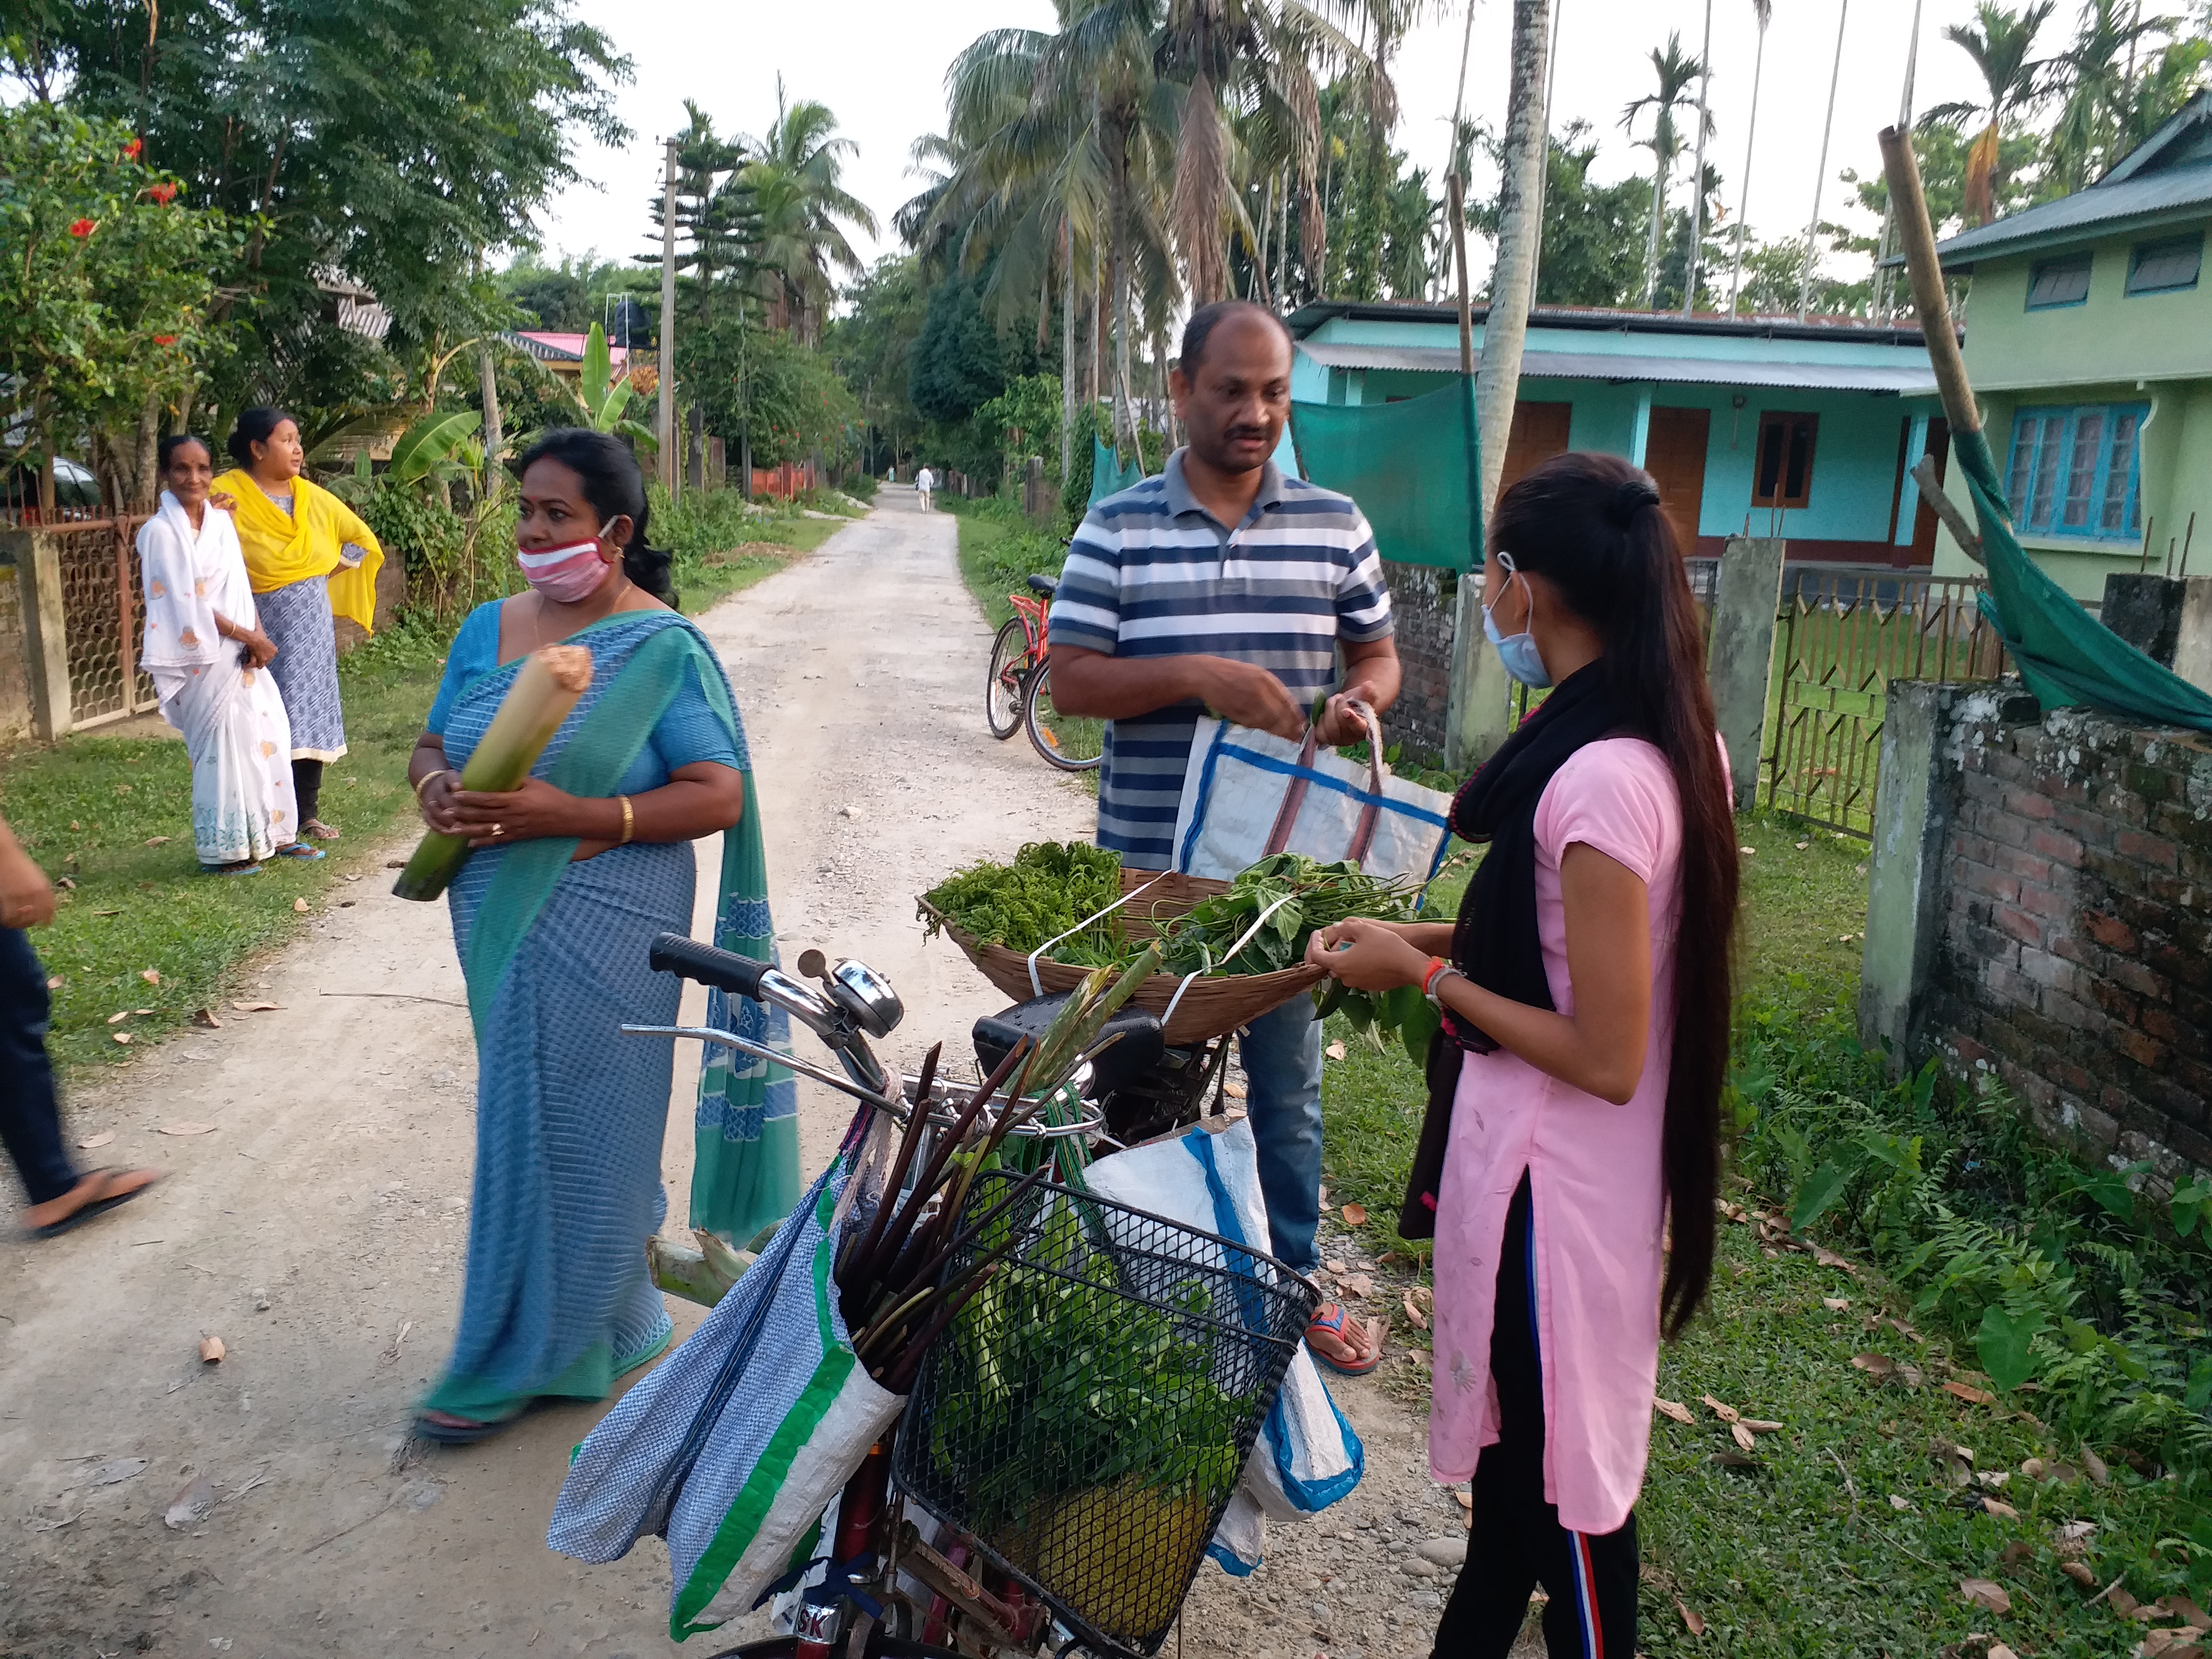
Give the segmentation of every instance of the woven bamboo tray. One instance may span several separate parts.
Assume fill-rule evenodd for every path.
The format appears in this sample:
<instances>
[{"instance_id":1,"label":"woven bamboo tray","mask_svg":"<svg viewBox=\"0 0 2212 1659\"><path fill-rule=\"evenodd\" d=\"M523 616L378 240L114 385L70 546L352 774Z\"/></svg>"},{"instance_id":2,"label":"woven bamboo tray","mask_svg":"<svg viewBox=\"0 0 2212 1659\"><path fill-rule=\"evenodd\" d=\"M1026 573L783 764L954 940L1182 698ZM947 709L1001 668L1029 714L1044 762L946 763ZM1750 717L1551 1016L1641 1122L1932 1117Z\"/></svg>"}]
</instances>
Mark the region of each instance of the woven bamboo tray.
<instances>
[{"instance_id":1,"label":"woven bamboo tray","mask_svg":"<svg viewBox=\"0 0 2212 1659\"><path fill-rule=\"evenodd\" d=\"M1176 1002L1182 975L1156 974L1135 991L1131 1004L1161 1017L1175 1001L1174 1016L1164 1024L1165 1040L1170 1046L1188 1046L1229 1033L1310 990L1325 976L1320 969L1303 965L1270 974L1208 976L1195 980ZM1228 890L1229 883L1171 873L1124 869L1121 881L1125 896L1157 881L1142 897L1133 899L1119 911L1127 937L1141 941L1152 936L1154 918L1163 921L1182 915L1204 899ZM918 908L956 943L989 981L1012 1000L1026 1000L1035 996L1026 953L978 942L924 900ZM1036 964L1037 982L1048 995L1079 986L1090 969L1040 957Z\"/></svg>"}]
</instances>

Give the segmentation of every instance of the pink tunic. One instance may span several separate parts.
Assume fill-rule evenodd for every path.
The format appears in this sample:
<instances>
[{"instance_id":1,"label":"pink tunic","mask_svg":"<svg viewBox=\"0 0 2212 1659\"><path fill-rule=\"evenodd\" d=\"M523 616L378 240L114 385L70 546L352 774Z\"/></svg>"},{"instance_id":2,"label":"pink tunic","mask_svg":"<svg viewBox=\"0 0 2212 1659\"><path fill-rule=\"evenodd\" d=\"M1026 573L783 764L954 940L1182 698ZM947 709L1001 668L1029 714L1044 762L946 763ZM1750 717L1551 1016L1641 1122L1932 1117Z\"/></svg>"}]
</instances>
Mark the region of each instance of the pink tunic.
<instances>
[{"instance_id":1,"label":"pink tunic","mask_svg":"<svg viewBox=\"0 0 2212 1659\"><path fill-rule=\"evenodd\" d=\"M1654 994L1644 1069L1632 1099L1618 1106L1549 1077L1504 1050L1464 1056L1441 1186L1436 1228L1435 1379L1430 1440L1432 1472L1440 1481L1470 1480L1483 1447L1498 1439L1498 1407L1488 1369L1497 1273L1508 1206L1524 1170L1529 1172L1546 1414L1545 1491L1566 1529L1600 1535L1621 1527L1638 1498L1647 1457L1657 1363L1663 1216L1661 1136L1671 1050L1673 955L1680 911L1680 805L1662 753L1640 738L1610 738L1585 745L1561 767L1540 797L1534 821L1537 920L1553 1003L1562 1014L1573 1012L1559 867L1568 846L1584 842L1629 868L1648 884Z\"/></svg>"}]
</instances>

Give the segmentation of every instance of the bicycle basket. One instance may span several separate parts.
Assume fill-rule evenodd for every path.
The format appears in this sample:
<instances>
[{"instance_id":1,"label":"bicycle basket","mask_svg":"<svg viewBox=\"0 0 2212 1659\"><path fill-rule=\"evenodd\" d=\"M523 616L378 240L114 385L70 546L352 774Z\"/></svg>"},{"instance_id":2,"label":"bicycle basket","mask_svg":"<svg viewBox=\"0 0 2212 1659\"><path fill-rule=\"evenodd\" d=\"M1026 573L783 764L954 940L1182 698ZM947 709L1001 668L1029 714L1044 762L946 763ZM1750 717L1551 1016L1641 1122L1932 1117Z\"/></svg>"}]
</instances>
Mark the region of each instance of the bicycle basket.
<instances>
[{"instance_id":1,"label":"bicycle basket","mask_svg":"<svg viewBox=\"0 0 2212 1659\"><path fill-rule=\"evenodd\" d=\"M1310 1285L1271 1255L1113 1201L1040 1185L966 1247L950 1273L1004 1249L997 1270L927 1355L897 1437L897 1480L915 1502L974 1536L990 1559L1039 1593L1075 1633L1100 1654L1152 1656L1170 1631L1274 1400L1317 1299ZM971 1224L1007 1198L1015 1176L994 1170L975 1182L963 1219Z\"/></svg>"}]
</instances>

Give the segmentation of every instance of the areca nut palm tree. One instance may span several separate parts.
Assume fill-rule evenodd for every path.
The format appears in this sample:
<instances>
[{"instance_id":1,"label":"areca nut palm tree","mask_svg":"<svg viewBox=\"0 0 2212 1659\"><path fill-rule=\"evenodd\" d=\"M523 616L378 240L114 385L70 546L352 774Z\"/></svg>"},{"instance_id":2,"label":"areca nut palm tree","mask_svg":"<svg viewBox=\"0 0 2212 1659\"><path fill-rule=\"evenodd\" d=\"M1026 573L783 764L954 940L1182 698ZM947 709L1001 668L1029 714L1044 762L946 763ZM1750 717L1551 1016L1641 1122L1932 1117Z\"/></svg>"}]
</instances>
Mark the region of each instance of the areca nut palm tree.
<instances>
[{"instance_id":1,"label":"areca nut palm tree","mask_svg":"<svg viewBox=\"0 0 2212 1659\"><path fill-rule=\"evenodd\" d=\"M1945 37L1967 52L1984 78L1986 102L1953 102L1933 106L1922 118L1923 125L1957 121L1986 112L1989 120L1969 149L1966 167L1964 215L1972 225L1987 224L1996 216L1995 199L2001 179L1999 147L2003 123L2038 102L2044 94L2047 63L2031 57L2038 33L2054 11L2057 0L2033 0L2015 14L1993 0L1978 0L1974 24L1948 26Z\"/></svg>"},{"instance_id":2,"label":"areca nut palm tree","mask_svg":"<svg viewBox=\"0 0 2212 1659\"><path fill-rule=\"evenodd\" d=\"M1673 167L1686 144L1676 118L1678 112L1696 109L1687 90L1704 74L1704 66L1698 59L1683 54L1679 32L1672 32L1665 46L1649 53L1657 82L1656 90L1633 100L1626 107L1620 125L1632 132L1637 118L1647 109L1653 112L1650 135L1633 143L1653 152L1655 170L1643 301L1647 308L1656 304L1666 200Z\"/></svg>"},{"instance_id":3,"label":"areca nut palm tree","mask_svg":"<svg viewBox=\"0 0 2212 1659\"><path fill-rule=\"evenodd\" d=\"M788 104L779 76L777 119L758 152L738 173L759 216L758 258L768 283L768 299L780 322L810 343L817 332L833 292L830 266L857 276L863 268L838 222L847 221L872 236L878 228L872 212L842 185L844 161L858 149L851 139L836 137L838 120L826 105L808 99Z\"/></svg>"},{"instance_id":4,"label":"areca nut palm tree","mask_svg":"<svg viewBox=\"0 0 2212 1659\"><path fill-rule=\"evenodd\" d=\"M2148 35L2172 31L2183 20L2162 16L2143 17L2141 0L2087 0L2074 42L2052 66L2061 109L2049 139L2051 166L2069 191L2082 188L2094 172L2111 164L2132 137L2130 118L2136 48Z\"/></svg>"}]
</instances>

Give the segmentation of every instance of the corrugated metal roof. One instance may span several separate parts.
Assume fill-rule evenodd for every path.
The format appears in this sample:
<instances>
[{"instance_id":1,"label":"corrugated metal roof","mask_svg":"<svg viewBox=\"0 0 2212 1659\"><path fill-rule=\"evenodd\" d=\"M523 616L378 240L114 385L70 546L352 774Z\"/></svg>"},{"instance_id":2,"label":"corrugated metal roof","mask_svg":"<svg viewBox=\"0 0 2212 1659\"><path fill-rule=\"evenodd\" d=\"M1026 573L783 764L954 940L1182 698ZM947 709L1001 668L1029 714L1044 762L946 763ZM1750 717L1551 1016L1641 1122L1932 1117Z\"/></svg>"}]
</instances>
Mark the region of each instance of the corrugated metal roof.
<instances>
[{"instance_id":1,"label":"corrugated metal roof","mask_svg":"<svg viewBox=\"0 0 2212 1659\"><path fill-rule=\"evenodd\" d=\"M1538 305L1531 309L1528 319L1530 328L1626 334L1679 335L1771 340L1844 341L1854 345L1920 345L1924 338L1917 322L1906 317L1883 323L1854 316L1813 316L1808 319L1758 314L1681 313L1636 308ZM1456 305L1411 300L1370 301L1329 300L1307 302L1286 319L1295 339L1304 339L1331 320L1432 323L1457 328ZM1477 301L1471 307L1471 320L1477 327L1487 323L1487 302Z\"/></svg>"},{"instance_id":2,"label":"corrugated metal roof","mask_svg":"<svg viewBox=\"0 0 2212 1659\"><path fill-rule=\"evenodd\" d=\"M2212 94L2202 94L2096 183L2057 200L2027 209L1949 239L1938 246L1939 260L1946 269L1968 269L1980 258L2061 246L2176 222L2203 218L2212 212L2212 153L2208 153L2207 137L2212 131ZM1902 264L1901 254L1888 263Z\"/></svg>"},{"instance_id":3,"label":"corrugated metal roof","mask_svg":"<svg viewBox=\"0 0 2212 1659\"><path fill-rule=\"evenodd\" d=\"M1600 380L1626 384L1649 380L1661 383L1759 386L1895 393L1900 395L1931 394L1936 390L1932 372L1921 353L1899 348L1898 365L1837 364L1578 353L1527 352L1522 361L1522 377ZM1297 349L1323 367L1334 368L1401 370L1445 374L1457 373L1461 362L1457 349L1301 341Z\"/></svg>"}]
</instances>

